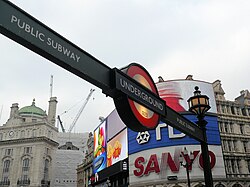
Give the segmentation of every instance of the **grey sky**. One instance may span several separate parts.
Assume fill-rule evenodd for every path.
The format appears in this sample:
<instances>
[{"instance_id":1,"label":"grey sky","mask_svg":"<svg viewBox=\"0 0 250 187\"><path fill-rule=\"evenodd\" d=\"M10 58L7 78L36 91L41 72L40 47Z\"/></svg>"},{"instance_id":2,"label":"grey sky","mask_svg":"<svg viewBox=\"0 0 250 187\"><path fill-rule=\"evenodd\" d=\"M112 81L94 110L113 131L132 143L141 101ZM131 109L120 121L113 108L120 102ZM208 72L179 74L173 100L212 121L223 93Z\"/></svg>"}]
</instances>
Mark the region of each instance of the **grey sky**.
<instances>
[{"instance_id":1,"label":"grey sky","mask_svg":"<svg viewBox=\"0 0 250 187\"><path fill-rule=\"evenodd\" d=\"M120 68L132 62L138 62L147 69L155 81L160 74L165 80L178 79L184 79L188 74L192 74L196 80L203 80L209 82L213 82L218 79L222 81L222 85L226 93L226 99L231 100L238 96L240 91L244 89L249 89L250 52L250 1L225 1L202 1L158 0L124 1L104 0L100 1L94 0L57 1L53 0L34 1L30 0L10 0L15 4L57 32L112 68L116 67ZM79 132L92 131L99 123L98 116L106 116L115 108L112 99L104 96L98 88L70 73L49 61L14 42L0 34L1 67L0 82L0 97L1 125L7 121L12 103L19 103L19 107L31 105L32 99L36 98L36 105L47 111L50 92L50 75L54 75L53 93L58 99L58 115L74 106L71 110L61 116L67 130L92 87L96 90L81 116L74 131Z\"/></svg>"}]
</instances>

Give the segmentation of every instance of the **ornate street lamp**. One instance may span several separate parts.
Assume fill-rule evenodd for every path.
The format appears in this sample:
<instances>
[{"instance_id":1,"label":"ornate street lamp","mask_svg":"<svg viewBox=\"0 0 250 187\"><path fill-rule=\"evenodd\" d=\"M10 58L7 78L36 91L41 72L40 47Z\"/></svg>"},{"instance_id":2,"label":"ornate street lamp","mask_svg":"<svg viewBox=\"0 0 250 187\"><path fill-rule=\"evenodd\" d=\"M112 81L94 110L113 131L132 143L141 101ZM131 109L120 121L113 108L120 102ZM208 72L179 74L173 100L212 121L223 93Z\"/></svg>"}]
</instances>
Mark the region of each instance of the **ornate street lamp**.
<instances>
[{"instance_id":1,"label":"ornate street lamp","mask_svg":"<svg viewBox=\"0 0 250 187\"><path fill-rule=\"evenodd\" d=\"M189 174L189 167L192 166L194 160L194 156L192 152L190 152L189 160L188 157L188 152L186 148L187 147L184 147L183 156L181 153L179 159L181 166L182 166L186 169L187 177L188 187L191 187L190 179ZM185 162L184 164L184 160L185 158Z\"/></svg>"},{"instance_id":2,"label":"ornate street lamp","mask_svg":"<svg viewBox=\"0 0 250 187\"><path fill-rule=\"evenodd\" d=\"M203 135L205 141L201 143L202 154L203 162L204 175L205 183L206 187L213 187L213 181L210 163L210 159L209 154L207 141L206 130L206 126L207 122L208 121L204 120L205 114L211 107L209 105L209 98L205 95L201 95L201 91L199 91L199 87L197 85L195 88L194 95L188 99L189 109L189 111L196 114L198 119L199 120L195 123L202 129Z\"/></svg>"}]
</instances>

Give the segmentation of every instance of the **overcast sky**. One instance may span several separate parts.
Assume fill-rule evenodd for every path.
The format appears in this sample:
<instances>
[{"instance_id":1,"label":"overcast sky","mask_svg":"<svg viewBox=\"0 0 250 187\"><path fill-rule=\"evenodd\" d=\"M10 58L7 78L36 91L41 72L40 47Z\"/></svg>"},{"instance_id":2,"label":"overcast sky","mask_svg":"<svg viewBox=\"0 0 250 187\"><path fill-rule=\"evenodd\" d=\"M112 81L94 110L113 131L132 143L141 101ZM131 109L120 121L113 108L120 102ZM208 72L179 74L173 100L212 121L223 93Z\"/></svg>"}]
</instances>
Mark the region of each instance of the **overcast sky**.
<instances>
[{"instance_id":1,"label":"overcast sky","mask_svg":"<svg viewBox=\"0 0 250 187\"><path fill-rule=\"evenodd\" d=\"M191 74L195 80L202 80L213 83L217 79L221 80L225 94L227 100L234 100L239 94L241 90L250 89L249 79L250 65L250 1L232 0L221 1L217 0L202 1L196 0L128 0L124 1L112 0L62 0L58 1L52 0L35 1L31 0L10 0L15 4L57 32L110 67L122 68L132 62L137 62L146 68L156 82L159 74L166 80L185 79L187 75ZM93 131L99 123L99 116L106 116L115 108L112 99L105 96L100 89L20 45L0 34L1 69L0 78L0 125L5 124L9 116L10 108L13 103L19 103L19 108L30 105L34 97L37 106L48 112L48 102L50 95L50 78L53 74L53 90L52 95L58 97L57 114L60 114L66 130L70 126L92 87L96 89L79 119L73 132L84 132Z\"/></svg>"}]
</instances>

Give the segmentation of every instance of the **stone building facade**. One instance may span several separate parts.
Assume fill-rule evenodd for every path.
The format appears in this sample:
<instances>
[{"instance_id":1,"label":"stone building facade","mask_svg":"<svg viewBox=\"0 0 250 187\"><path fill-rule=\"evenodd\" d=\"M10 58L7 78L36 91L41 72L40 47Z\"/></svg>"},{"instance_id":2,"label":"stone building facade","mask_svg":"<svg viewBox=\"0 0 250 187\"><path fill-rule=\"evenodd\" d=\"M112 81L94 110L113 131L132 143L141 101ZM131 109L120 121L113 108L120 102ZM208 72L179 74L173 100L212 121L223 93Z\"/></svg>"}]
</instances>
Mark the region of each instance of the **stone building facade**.
<instances>
[{"instance_id":1,"label":"stone building facade","mask_svg":"<svg viewBox=\"0 0 250 187\"><path fill-rule=\"evenodd\" d=\"M82 162L84 158L84 154L86 146L87 139L88 137L88 133L59 133L58 136L58 140L59 146L55 156L56 163L54 187L76 187L77 185L77 172L76 170L78 165Z\"/></svg>"},{"instance_id":2,"label":"stone building facade","mask_svg":"<svg viewBox=\"0 0 250 187\"><path fill-rule=\"evenodd\" d=\"M82 163L77 167L77 187L88 187L90 182L90 178L92 174L92 165L93 161L94 141L93 135L90 131L89 136L87 142L87 149L85 153L85 158L84 158Z\"/></svg>"},{"instance_id":3,"label":"stone building facade","mask_svg":"<svg viewBox=\"0 0 250 187\"><path fill-rule=\"evenodd\" d=\"M77 187L85 187L89 186L90 178L92 174L92 164L94 155L93 150L94 152L94 140L93 135L90 131L89 136L87 142L87 149L85 152L85 158L84 158L82 163L78 165L77 170Z\"/></svg>"},{"instance_id":4,"label":"stone building facade","mask_svg":"<svg viewBox=\"0 0 250 187\"><path fill-rule=\"evenodd\" d=\"M248 90L244 90L240 92L240 96L234 99L236 101L230 101L226 100L224 91L222 87L221 81L218 80L213 83L214 92L215 94L218 113L218 120L220 131L222 144L222 148L225 165L226 174L227 180L223 184L230 187L250 187L250 94Z\"/></svg>"},{"instance_id":5,"label":"stone building facade","mask_svg":"<svg viewBox=\"0 0 250 187\"><path fill-rule=\"evenodd\" d=\"M16 102L11 106L10 116L7 122L2 126L0 126L0 187L19 187L23 186L38 187L44 187L53 186L50 181L53 179L55 164L53 159L58 146L57 137L58 130L55 126L55 118L57 102L56 97L51 97L49 103L48 114L43 110L35 105L35 100L33 100L32 105L20 108Z\"/></svg>"}]
</instances>

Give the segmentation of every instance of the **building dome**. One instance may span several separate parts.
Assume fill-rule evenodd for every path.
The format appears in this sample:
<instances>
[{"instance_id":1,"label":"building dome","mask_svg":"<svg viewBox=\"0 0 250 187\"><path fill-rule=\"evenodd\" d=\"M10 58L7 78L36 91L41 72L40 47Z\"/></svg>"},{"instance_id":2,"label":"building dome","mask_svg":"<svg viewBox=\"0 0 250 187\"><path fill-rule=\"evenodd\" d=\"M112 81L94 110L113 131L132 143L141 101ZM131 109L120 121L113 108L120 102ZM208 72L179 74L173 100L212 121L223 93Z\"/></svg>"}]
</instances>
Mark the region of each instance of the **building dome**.
<instances>
[{"instance_id":1,"label":"building dome","mask_svg":"<svg viewBox=\"0 0 250 187\"><path fill-rule=\"evenodd\" d=\"M19 114L20 116L27 115L34 115L39 116L41 117L46 116L46 112L40 108L36 106L35 105L35 100L34 98L31 106L26 106L22 108L19 110Z\"/></svg>"}]
</instances>

